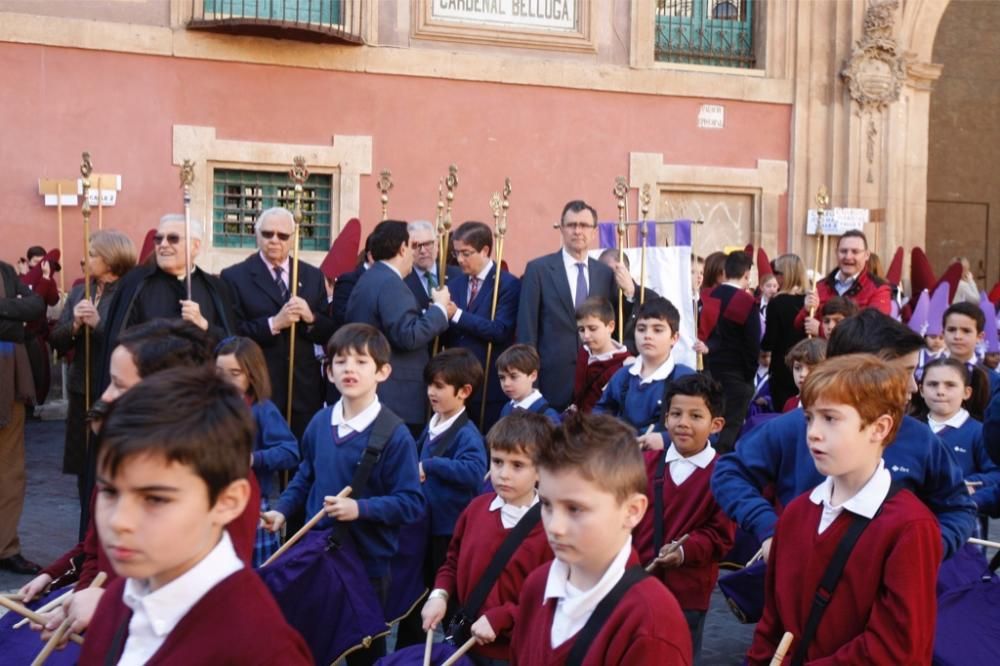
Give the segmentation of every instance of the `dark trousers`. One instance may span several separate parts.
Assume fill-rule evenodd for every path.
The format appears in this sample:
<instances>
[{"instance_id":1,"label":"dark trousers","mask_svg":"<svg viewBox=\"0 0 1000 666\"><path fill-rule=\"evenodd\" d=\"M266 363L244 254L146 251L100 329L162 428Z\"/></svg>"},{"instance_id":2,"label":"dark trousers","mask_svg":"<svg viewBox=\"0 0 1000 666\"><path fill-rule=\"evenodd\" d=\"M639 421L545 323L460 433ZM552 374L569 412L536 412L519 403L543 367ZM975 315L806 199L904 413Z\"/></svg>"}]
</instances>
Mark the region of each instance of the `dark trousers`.
<instances>
[{"instance_id":1,"label":"dark trousers","mask_svg":"<svg viewBox=\"0 0 1000 666\"><path fill-rule=\"evenodd\" d=\"M424 644L426 635L422 627L422 604L418 604L411 612L398 623L396 646L396 650L413 645ZM446 534L445 536L431 536L428 545L427 553L425 557L425 584L428 589L432 589L436 573L446 559L451 536Z\"/></svg>"},{"instance_id":2,"label":"dark trousers","mask_svg":"<svg viewBox=\"0 0 1000 666\"><path fill-rule=\"evenodd\" d=\"M386 655L386 644L385 635L374 640L368 648L359 649L345 657L346 666L373 666L378 660ZM369 580L381 604L385 605L390 584L390 578L388 574L379 578L370 578Z\"/></svg>"},{"instance_id":3,"label":"dark trousers","mask_svg":"<svg viewBox=\"0 0 1000 666\"><path fill-rule=\"evenodd\" d=\"M724 414L725 424L719 436L714 448L722 455L733 451L739 434L745 420L749 404L753 396L754 388L752 382L748 382L741 373L723 369L710 369L710 376L721 384L725 400Z\"/></svg>"},{"instance_id":4,"label":"dark trousers","mask_svg":"<svg viewBox=\"0 0 1000 666\"><path fill-rule=\"evenodd\" d=\"M707 611L691 610L682 610L683 614L688 625L692 641L692 663L696 666L700 663L700 655L704 625L707 613Z\"/></svg>"}]
</instances>

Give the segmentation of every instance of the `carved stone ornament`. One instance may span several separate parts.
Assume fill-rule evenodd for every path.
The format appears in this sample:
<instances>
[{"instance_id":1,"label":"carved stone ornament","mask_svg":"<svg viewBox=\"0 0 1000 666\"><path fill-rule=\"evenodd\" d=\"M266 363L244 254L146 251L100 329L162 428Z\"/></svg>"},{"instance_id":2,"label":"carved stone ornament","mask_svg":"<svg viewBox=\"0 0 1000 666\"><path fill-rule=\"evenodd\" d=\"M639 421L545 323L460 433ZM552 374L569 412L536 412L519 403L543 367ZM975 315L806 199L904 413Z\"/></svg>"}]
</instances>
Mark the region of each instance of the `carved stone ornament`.
<instances>
[{"instance_id":1,"label":"carved stone ornament","mask_svg":"<svg viewBox=\"0 0 1000 666\"><path fill-rule=\"evenodd\" d=\"M898 0L871 0L865 15L863 36L857 43L841 74L848 86L849 94L861 107L861 112L880 111L899 98L906 75L906 66L902 55L898 53L896 41L892 36L895 11L898 7Z\"/></svg>"}]
</instances>

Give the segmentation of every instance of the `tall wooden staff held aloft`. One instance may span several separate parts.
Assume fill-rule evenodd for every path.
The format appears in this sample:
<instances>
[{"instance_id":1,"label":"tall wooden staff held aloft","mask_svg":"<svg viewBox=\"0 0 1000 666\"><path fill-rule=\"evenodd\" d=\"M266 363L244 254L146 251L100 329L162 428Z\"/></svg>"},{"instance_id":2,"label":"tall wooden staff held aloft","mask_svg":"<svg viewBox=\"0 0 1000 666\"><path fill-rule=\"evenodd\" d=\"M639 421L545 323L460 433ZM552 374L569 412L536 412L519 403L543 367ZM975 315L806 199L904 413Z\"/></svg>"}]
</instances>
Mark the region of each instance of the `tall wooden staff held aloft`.
<instances>
[{"instance_id":1,"label":"tall wooden staff held aloft","mask_svg":"<svg viewBox=\"0 0 1000 666\"><path fill-rule=\"evenodd\" d=\"M500 286L505 235L507 230L507 219L511 189L511 182L509 176L505 181L502 193L493 192L490 203L494 219L494 257L495 269L491 308L491 321L495 320ZM483 429L489 386L489 372L493 347L493 341L488 341L485 363L486 379L483 385L482 400L479 418L480 431Z\"/></svg>"},{"instance_id":2,"label":"tall wooden staff held aloft","mask_svg":"<svg viewBox=\"0 0 1000 666\"><path fill-rule=\"evenodd\" d=\"M293 161L293 166L289 171L289 176L294 185L294 202L293 217L294 221L290 293L290 298L297 298L299 260L300 230L302 218L302 198L304 190L303 186L309 175L303 156L296 156ZM292 420L292 413L294 377L296 330L296 322L293 318L290 328L289 351L289 365L287 391L286 420L290 425Z\"/></svg>"},{"instance_id":3,"label":"tall wooden staff held aloft","mask_svg":"<svg viewBox=\"0 0 1000 666\"><path fill-rule=\"evenodd\" d=\"M390 170L385 169L380 172L380 176L376 184L377 187L380 192L381 212L383 222L388 219L388 212L389 192L393 187L393 183Z\"/></svg>"},{"instance_id":4,"label":"tall wooden staff held aloft","mask_svg":"<svg viewBox=\"0 0 1000 666\"><path fill-rule=\"evenodd\" d=\"M823 233L823 220L830 203L830 197L825 185L820 187L816 197L817 212L816 229L816 252L814 257L813 274L811 282L811 289L815 292L817 284L821 278L821 266L824 271L826 262L825 258L828 251L828 236ZM809 318L815 318L816 306L810 307Z\"/></svg>"},{"instance_id":5,"label":"tall wooden staff held aloft","mask_svg":"<svg viewBox=\"0 0 1000 666\"><path fill-rule=\"evenodd\" d=\"M457 172L457 165L449 165L449 173L444 182L446 190L446 202L444 212L440 217L438 227L439 239L439 265L438 278L439 286L445 286L447 281L447 265L448 249L452 224L452 207L454 199L454 192L458 185Z\"/></svg>"},{"instance_id":6,"label":"tall wooden staff held aloft","mask_svg":"<svg viewBox=\"0 0 1000 666\"><path fill-rule=\"evenodd\" d=\"M646 269L648 228L647 219L651 201L651 186L647 183L643 185L640 196L640 211L639 234L641 250L640 265L640 284L639 305L644 304L646 287Z\"/></svg>"},{"instance_id":7,"label":"tall wooden staff held aloft","mask_svg":"<svg viewBox=\"0 0 1000 666\"><path fill-rule=\"evenodd\" d=\"M89 152L83 152L80 170L82 177L82 192L83 198L81 209L83 218L84 262L84 298L89 301L91 297L91 278L89 260L91 207L89 201L90 179L93 169ZM91 405L91 338L89 326L84 326L85 408L88 412Z\"/></svg>"},{"instance_id":8,"label":"tall wooden staff held aloft","mask_svg":"<svg viewBox=\"0 0 1000 666\"><path fill-rule=\"evenodd\" d=\"M183 200L185 224L185 279L187 300L192 300L192 276L191 245L191 215L190 211L191 197L191 186L194 181L194 166L191 160L185 159L180 169L180 180L183 193Z\"/></svg>"},{"instance_id":9,"label":"tall wooden staff held aloft","mask_svg":"<svg viewBox=\"0 0 1000 666\"><path fill-rule=\"evenodd\" d=\"M624 253L627 234L627 204L628 186L624 176L617 176L614 184L613 193L617 201L618 213L617 235L618 243L618 257L619 263L624 264ZM624 290L619 286L617 329L619 344L624 342L624 311L623 304L625 297Z\"/></svg>"}]
</instances>

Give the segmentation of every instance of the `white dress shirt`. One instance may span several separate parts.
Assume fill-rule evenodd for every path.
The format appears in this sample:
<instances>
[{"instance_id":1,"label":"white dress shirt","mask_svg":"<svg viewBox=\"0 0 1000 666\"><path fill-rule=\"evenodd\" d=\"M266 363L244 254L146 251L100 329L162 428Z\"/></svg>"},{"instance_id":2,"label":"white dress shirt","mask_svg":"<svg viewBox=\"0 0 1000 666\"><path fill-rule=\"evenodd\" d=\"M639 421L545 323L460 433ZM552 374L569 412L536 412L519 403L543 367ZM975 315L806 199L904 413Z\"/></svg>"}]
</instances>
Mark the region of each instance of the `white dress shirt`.
<instances>
[{"instance_id":1,"label":"white dress shirt","mask_svg":"<svg viewBox=\"0 0 1000 666\"><path fill-rule=\"evenodd\" d=\"M678 486L682 484L698 469L706 469L715 457L715 451L709 442L701 452L689 457L684 457L676 448L672 442L665 453L665 461L668 466L672 481Z\"/></svg>"},{"instance_id":2,"label":"white dress shirt","mask_svg":"<svg viewBox=\"0 0 1000 666\"><path fill-rule=\"evenodd\" d=\"M969 412L964 408L960 408L953 416L943 422L935 420L932 415L928 415L928 423L933 433L937 434L946 427L949 426L956 429L961 428L970 416Z\"/></svg>"},{"instance_id":3,"label":"white dress shirt","mask_svg":"<svg viewBox=\"0 0 1000 666\"><path fill-rule=\"evenodd\" d=\"M492 260L488 260L483 270L474 278L479 280L479 293L481 293L486 285L486 279L494 264ZM466 296L467 307L471 304L472 288L472 278L470 278ZM463 312L461 308L456 308L456 313L451 317L451 322L458 323ZM491 302L492 304L492 288L493 282L490 283Z\"/></svg>"},{"instance_id":4,"label":"white dress shirt","mask_svg":"<svg viewBox=\"0 0 1000 666\"><path fill-rule=\"evenodd\" d=\"M585 257L582 261L571 256L564 247L562 250L562 256L571 294L571 302L576 304L576 291L578 271L577 263L584 263L584 268L583 272L588 289L588 296L590 292L589 257Z\"/></svg>"},{"instance_id":5,"label":"white dress shirt","mask_svg":"<svg viewBox=\"0 0 1000 666\"><path fill-rule=\"evenodd\" d=\"M517 408L528 409L534 402L543 397L538 389L534 389L528 396L519 401L511 401L513 408Z\"/></svg>"},{"instance_id":6,"label":"white dress shirt","mask_svg":"<svg viewBox=\"0 0 1000 666\"><path fill-rule=\"evenodd\" d=\"M627 350L627 349L624 345L612 340L612 348L610 351L600 354L594 354L587 345L583 345L588 355L588 365L592 363L605 361L611 359L614 355Z\"/></svg>"},{"instance_id":7,"label":"white dress shirt","mask_svg":"<svg viewBox=\"0 0 1000 666\"><path fill-rule=\"evenodd\" d=\"M644 362L641 355L636 358L636 362L629 366L628 372L633 375L641 378L640 385L660 380L666 380L674 369L675 365L672 355L668 356L667 360L653 371L648 377L642 378L643 366Z\"/></svg>"},{"instance_id":8,"label":"white dress shirt","mask_svg":"<svg viewBox=\"0 0 1000 666\"><path fill-rule=\"evenodd\" d=\"M426 293L430 296L430 290L427 283L427 279L426 275L429 273L434 277L436 285L439 286L441 285L436 265L430 270L425 270L414 265L413 269L417 274L421 285Z\"/></svg>"},{"instance_id":9,"label":"white dress shirt","mask_svg":"<svg viewBox=\"0 0 1000 666\"><path fill-rule=\"evenodd\" d=\"M857 274L849 277L845 276L839 269L835 276L834 283L834 287L838 294L842 296L845 293L852 287L857 278Z\"/></svg>"},{"instance_id":10,"label":"white dress shirt","mask_svg":"<svg viewBox=\"0 0 1000 666\"><path fill-rule=\"evenodd\" d=\"M154 591L150 590L148 580L127 579L123 591L123 601L133 612L128 627L128 635L118 666L139 666L149 661L166 640L169 634L202 597L220 582L243 568L244 564L236 554L228 533L223 531L220 541L200 562L176 579Z\"/></svg>"},{"instance_id":11,"label":"white dress shirt","mask_svg":"<svg viewBox=\"0 0 1000 666\"><path fill-rule=\"evenodd\" d=\"M890 472L885 469L884 461L880 461L877 470L861 489L852 497L840 505L833 505L832 500L833 487L834 482L832 477L828 477L810 493L809 498L814 504L822 505L823 510L818 527L818 534L822 534L845 509L850 512L870 519L874 516L888 495L892 481Z\"/></svg>"},{"instance_id":12,"label":"white dress shirt","mask_svg":"<svg viewBox=\"0 0 1000 666\"><path fill-rule=\"evenodd\" d=\"M505 529L511 529L516 526L521 519L539 500L537 492L535 492L531 502L526 506L518 506L512 505L506 502L498 495L494 498L489 507L489 511L492 512L499 510L502 524Z\"/></svg>"},{"instance_id":13,"label":"white dress shirt","mask_svg":"<svg viewBox=\"0 0 1000 666\"><path fill-rule=\"evenodd\" d=\"M345 419L343 409L343 399L337 401L332 408L331 419L331 425L336 427L338 436L342 438L354 432L361 432L370 426L378 415L381 408L380 402L376 395L372 403L358 414L350 419Z\"/></svg>"},{"instance_id":14,"label":"white dress shirt","mask_svg":"<svg viewBox=\"0 0 1000 666\"><path fill-rule=\"evenodd\" d=\"M599 581L590 590L581 590L569 583L569 566L558 559L553 560L548 576L542 603L547 603L549 599L558 599L553 618L550 640L552 649L557 647L578 633L584 626L601 600L611 591L624 575L632 546L631 536L629 536L621 549Z\"/></svg>"},{"instance_id":15,"label":"white dress shirt","mask_svg":"<svg viewBox=\"0 0 1000 666\"><path fill-rule=\"evenodd\" d=\"M447 431L466 410L463 406L457 413L448 419L442 422L438 413L433 414L428 424L428 430L431 439L435 438Z\"/></svg>"}]
</instances>

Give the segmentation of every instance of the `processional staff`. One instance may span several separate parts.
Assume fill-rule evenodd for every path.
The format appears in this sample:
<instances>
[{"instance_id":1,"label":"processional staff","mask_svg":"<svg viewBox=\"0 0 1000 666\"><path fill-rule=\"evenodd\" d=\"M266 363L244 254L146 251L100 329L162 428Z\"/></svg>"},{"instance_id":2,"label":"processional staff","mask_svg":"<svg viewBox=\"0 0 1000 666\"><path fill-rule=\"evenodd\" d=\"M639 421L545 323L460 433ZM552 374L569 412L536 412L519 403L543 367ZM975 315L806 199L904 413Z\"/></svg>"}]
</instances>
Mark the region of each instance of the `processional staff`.
<instances>
[{"instance_id":1,"label":"processional staff","mask_svg":"<svg viewBox=\"0 0 1000 666\"><path fill-rule=\"evenodd\" d=\"M454 192L458 185L457 172L457 166L453 164L449 167L449 173L447 177L439 182L439 193L437 205L436 228L438 239L438 287L445 287L447 280L447 264L448 248L450 240L450 232L452 224L451 214L454 197ZM434 338L433 355L438 353L440 346L440 336Z\"/></svg>"},{"instance_id":2,"label":"processional staff","mask_svg":"<svg viewBox=\"0 0 1000 666\"><path fill-rule=\"evenodd\" d=\"M491 321L495 320L499 294L505 235L507 230L507 219L511 189L511 181L508 176L505 181L502 193L494 192L491 198L490 203L494 219L494 254L495 270L493 290L491 305ZM489 372L493 348L492 340L488 342L485 360L486 380L483 385L482 401L480 410L479 421L480 430L483 430L489 387Z\"/></svg>"},{"instance_id":3,"label":"processional staff","mask_svg":"<svg viewBox=\"0 0 1000 666\"><path fill-rule=\"evenodd\" d=\"M640 290L639 301L640 305L644 304L646 287L646 265L647 243L648 228L647 219L651 201L651 186L647 183L643 185L639 199L641 216L639 228L639 236L641 248L640 265Z\"/></svg>"},{"instance_id":4,"label":"processional staff","mask_svg":"<svg viewBox=\"0 0 1000 666\"><path fill-rule=\"evenodd\" d=\"M380 192L380 196L382 221L388 220L388 212L389 192L393 187L393 183L390 170L385 169L380 172L380 176L376 183L377 188Z\"/></svg>"},{"instance_id":5,"label":"processional staff","mask_svg":"<svg viewBox=\"0 0 1000 666\"><path fill-rule=\"evenodd\" d=\"M293 160L293 165L289 172L290 179L294 184L294 207L293 211L294 227L293 233L290 299L297 298L299 260L300 228L303 215L302 206L303 186L309 175L303 156L296 156ZM293 318L290 328L286 416L287 423L291 424L292 420L296 332L297 318Z\"/></svg>"},{"instance_id":6,"label":"processional staff","mask_svg":"<svg viewBox=\"0 0 1000 666\"><path fill-rule=\"evenodd\" d=\"M617 200L618 214L617 232L618 242L618 258L619 264L624 264L624 256L627 226L627 204L628 186L624 176L617 176L614 184L613 193ZM624 290L619 285L617 329L618 335L618 340L620 344L624 342L624 309L623 304L625 297Z\"/></svg>"},{"instance_id":7,"label":"processional staff","mask_svg":"<svg viewBox=\"0 0 1000 666\"><path fill-rule=\"evenodd\" d=\"M192 301L192 272L191 249L191 215L190 211L191 197L191 186L194 181L194 163L186 158L180 168L180 180L183 193L183 200L185 224L185 279L187 300Z\"/></svg>"},{"instance_id":8,"label":"processional staff","mask_svg":"<svg viewBox=\"0 0 1000 666\"><path fill-rule=\"evenodd\" d=\"M82 163L80 169L82 177L82 192L83 198L81 209L83 220L84 262L84 298L89 301L91 297L91 278L89 258L90 238L90 227L91 207L89 201L90 179L93 169L89 152L84 151L82 155ZM89 326L84 326L84 366L85 370L84 403L85 411L89 411L91 406L91 338Z\"/></svg>"},{"instance_id":9,"label":"processional staff","mask_svg":"<svg viewBox=\"0 0 1000 666\"><path fill-rule=\"evenodd\" d=\"M823 233L823 219L831 201L826 187L822 184L816 196L817 213L816 222L816 250L814 258L813 273L811 281L811 288L814 292L821 275L825 274L826 262L826 255L828 251L828 236ZM810 306L809 319L815 318L816 306Z\"/></svg>"}]
</instances>

